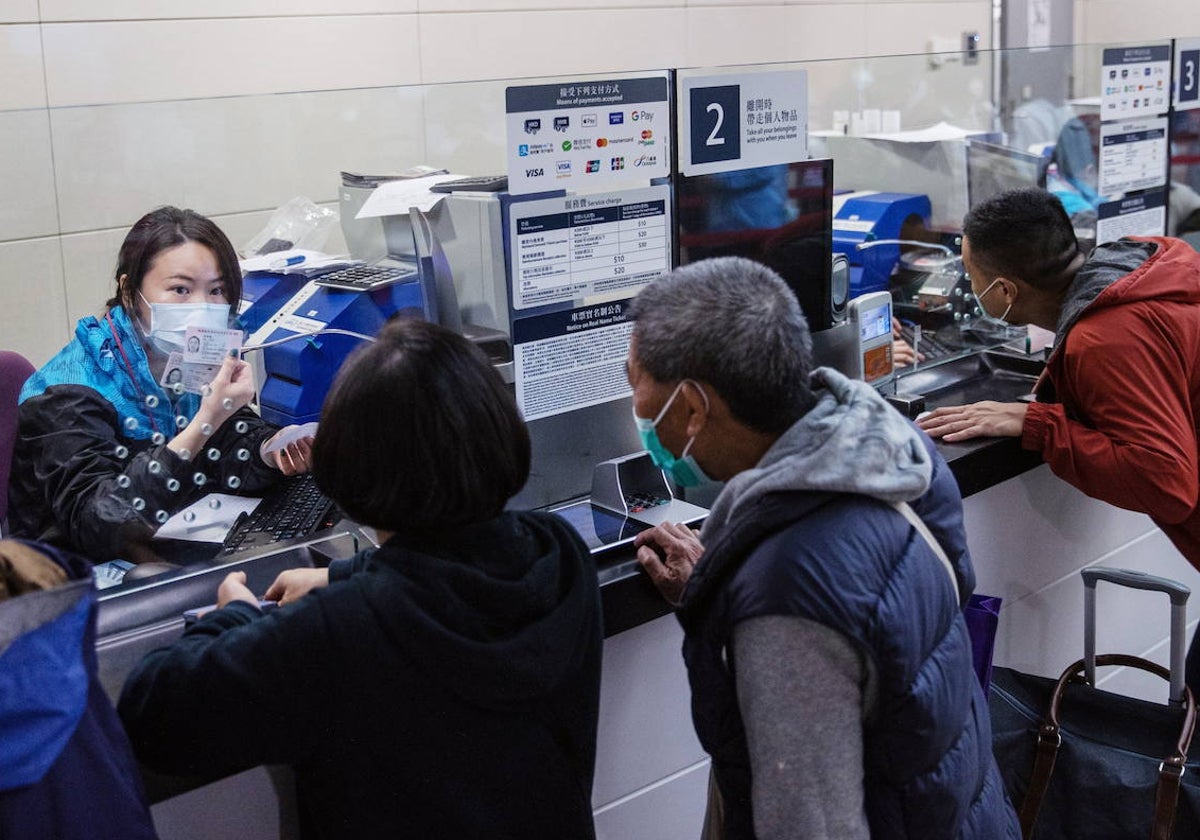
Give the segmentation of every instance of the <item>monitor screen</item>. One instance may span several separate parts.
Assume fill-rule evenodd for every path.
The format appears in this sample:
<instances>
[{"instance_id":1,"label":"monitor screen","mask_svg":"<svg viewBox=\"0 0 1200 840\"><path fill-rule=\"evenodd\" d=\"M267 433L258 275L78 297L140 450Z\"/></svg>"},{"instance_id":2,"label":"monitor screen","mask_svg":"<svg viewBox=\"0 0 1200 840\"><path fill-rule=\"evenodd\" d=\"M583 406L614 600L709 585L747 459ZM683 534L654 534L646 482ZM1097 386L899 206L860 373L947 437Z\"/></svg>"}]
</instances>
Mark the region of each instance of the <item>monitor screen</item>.
<instances>
[{"instance_id":1,"label":"monitor screen","mask_svg":"<svg viewBox=\"0 0 1200 840\"><path fill-rule=\"evenodd\" d=\"M832 326L831 286L833 168L831 159L813 159L794 163L676 178L680 265L718 256L742 256L761 262L779 273L796 294L813 332Z\"/></svg>"},{"instance_id":2,"label":"monitor screen","mask_svg":"<svg viewBox=\"0 0 1200 840\"><path fill-rule=\"evenodd\" d=\"M1029 187L1045 187L1045 178L1043 160L1040 156L1008 147L977 141L967 141L968 205L972 208L995 195L1008 190Z\"/></svg>"}]
</instances>

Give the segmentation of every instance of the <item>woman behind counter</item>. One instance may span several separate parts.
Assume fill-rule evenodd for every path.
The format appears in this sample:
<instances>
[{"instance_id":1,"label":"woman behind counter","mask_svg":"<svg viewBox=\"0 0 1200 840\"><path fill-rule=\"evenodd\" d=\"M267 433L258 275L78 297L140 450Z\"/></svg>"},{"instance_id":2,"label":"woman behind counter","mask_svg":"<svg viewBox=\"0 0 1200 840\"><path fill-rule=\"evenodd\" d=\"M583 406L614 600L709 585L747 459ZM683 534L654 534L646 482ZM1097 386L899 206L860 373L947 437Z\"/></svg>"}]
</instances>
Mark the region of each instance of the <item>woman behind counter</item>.
<instances>
[{"instance_id":1,"label":"woman behind counter","mask_svg":"<svg viewBox=\"0 0 1200 840\"><path fill-rule=\"evenodd\" d=\"M228 329L241 297L242 279L235 252L227 237L212 221L192 211L165 206L145 215L129 230L119 252L115 294L100 317L85 317L76 324L75 339L30 378L20 394L19 429L10 484L10 525L14 535L45 540L99 561L120 557L135 562L154 558L148 551L148 539L161 523L204 491L258 494L281 475L306 471L311 441L299 441L267 460L259 450L277 430L247 408L255 389L250 365L236 358L226 358L203 395L185 392L171 354L182 352L187 326Z\"/></svg>"},{"instance_id":2,"label":"woman behind counter","mask_svg":"<svg viewBox=\"0 0 1200 840\"><path fill-rule=\"evenodd\" d=\"M139 758L153 769L175 774L228 773L264 762L293 765L305 838L513 838L592 838L591 804L602 636L596 572L579 537L555 515L502 510L529 476L530 440L510 392L473 344L439 326L403 319L385 327L375 344L350 357L327 398L313 451L316 482L351 518L377 529L382 546L329 568L285 571L265 594L284 605L264 616L240 572L229 574L218 590L218 606L184 633L176 645L151 653L129 677L119 709Z\"/></svg>"}]
</instances>

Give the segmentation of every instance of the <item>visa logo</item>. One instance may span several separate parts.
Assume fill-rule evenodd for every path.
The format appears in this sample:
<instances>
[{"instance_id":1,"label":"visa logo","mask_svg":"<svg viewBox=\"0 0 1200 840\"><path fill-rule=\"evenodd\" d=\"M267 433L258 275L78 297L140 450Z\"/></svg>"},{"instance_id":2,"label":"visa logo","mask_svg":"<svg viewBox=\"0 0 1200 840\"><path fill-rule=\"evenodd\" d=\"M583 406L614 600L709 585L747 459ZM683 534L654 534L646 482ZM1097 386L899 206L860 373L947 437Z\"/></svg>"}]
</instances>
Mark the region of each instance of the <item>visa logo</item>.
<instances>
[{"instance_id":1,"label":"visa logo","mask_svg":"<svg viewBox=\"0 0 1200 840\"><path fill-rule=\"evenodd\" d=\"M540 177L544 175L544 171L543 168L534 168L530 169L526 169L525 172L526 177L532 178L535 177Z\"/></svg>"}]
</instances>

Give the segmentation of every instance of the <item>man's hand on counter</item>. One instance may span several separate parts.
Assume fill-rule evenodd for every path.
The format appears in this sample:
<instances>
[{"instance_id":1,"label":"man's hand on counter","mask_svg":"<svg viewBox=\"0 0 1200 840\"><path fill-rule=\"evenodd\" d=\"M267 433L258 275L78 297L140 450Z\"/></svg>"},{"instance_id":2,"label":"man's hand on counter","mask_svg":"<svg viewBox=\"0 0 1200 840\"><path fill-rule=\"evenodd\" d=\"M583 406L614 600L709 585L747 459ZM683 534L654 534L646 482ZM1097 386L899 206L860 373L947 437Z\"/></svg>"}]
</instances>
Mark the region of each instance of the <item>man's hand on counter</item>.
<instances>
[{"instance_id":1,"label":"man's hand on counter","mask_svg":"<svg viewBox=\"0 0 1200 840\"><path fill-rule=\"evenodd\" d=\"M939 438L949 443L959 442L979 437L1020 437L1028 405L1024 403L1004 403L990 400L966 405L940 407L925 415L917 421L919 426L933 438Z\"/></svg>"},{"instance_id":2,"label":"man's hand on counter","mask_svg":"<svg viewBox=\"0 0 1200 840\"><path fill-rule=\"evenodd\" d=\"M704 549L694 530L680 523L665 523L636 535L637 561L647 573L657 589L670 604L678 606L687 582L695 565L703 554Z\"/></svg>"}]
</instances>

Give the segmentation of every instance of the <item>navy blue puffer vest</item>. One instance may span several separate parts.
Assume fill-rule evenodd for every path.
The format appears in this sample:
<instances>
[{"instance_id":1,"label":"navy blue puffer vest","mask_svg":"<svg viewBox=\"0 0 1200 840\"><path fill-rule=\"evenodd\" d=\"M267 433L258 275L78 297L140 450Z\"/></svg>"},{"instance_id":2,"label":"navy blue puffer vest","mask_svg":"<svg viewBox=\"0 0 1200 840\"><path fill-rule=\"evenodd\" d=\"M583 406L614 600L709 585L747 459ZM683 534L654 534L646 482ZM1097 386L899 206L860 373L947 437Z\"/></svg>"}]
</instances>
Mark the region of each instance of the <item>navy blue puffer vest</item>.
<instances>
[{"instance_id":1,"label":"navy blue puffer vest","mask_svg":"<svg viewBox=\"0 0 1200 840\"><path fill-rule=\"evenodd\" d=\"M726 650L737 622L763 615L792 615L819 622L846 636L873 664L879 688L873 716L864 722L865 803L872 836L882 838L1020 838L1016 816L1009 804L992 755L987 703L972 671L970 642L948 573L919 534L888 504L862 496L796 491L767 495L739 510L737 520L709 546L691 582L679 616L686 633L684 653L692 689L694 722L703 747L711 754L726 810L726 837L735 840L754 838L749 762L745 736ZM975 580L962 542L961 507L952 478L945 472L914 506L955 562L964 601Z\"/></svg>"}]
</instances>

